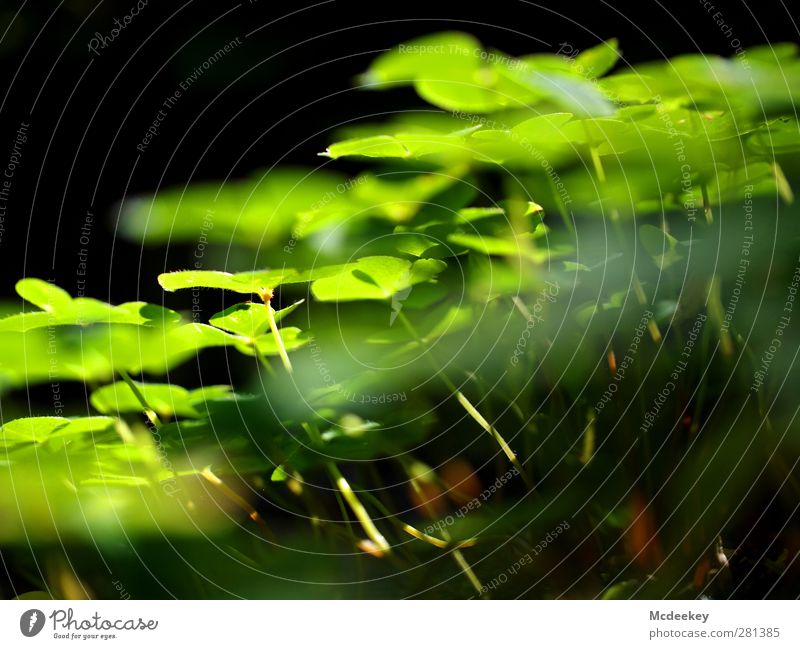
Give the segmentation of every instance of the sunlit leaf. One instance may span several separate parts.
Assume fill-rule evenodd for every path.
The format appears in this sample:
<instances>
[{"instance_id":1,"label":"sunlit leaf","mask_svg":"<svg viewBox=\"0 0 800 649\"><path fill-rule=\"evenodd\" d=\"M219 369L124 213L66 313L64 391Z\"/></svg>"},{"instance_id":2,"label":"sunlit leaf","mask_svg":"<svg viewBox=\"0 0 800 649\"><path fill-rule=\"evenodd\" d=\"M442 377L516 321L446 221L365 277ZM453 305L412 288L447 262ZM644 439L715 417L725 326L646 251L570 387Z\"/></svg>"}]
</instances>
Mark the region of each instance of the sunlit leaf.
<instances>
[{"instance_id":1,"label":"sunlit leaf","mask_svg":"<svg viewBox=\"0 0 800 649\"><path fill-rule=\"evenodd\" d=\"M643 245L656 264L661 270L665 270L680 260L684 256L680 253L679 246L679 242L668 233L652 225L647 224L640 226L639 235Z\"/></svg>"},{"instance_id":2,"label":"sunlit leaf","mask_svg":"<svg viewBox=\"0 0 800 649\"><path fill-rule=\"evenodd\" d=\"M456 71L476 69L480 61L480 45L475 38L467 34L456 32L445 32L429 35L407 42L376 58L365 74L360 77L359 82L371 86L378 87L389 84L409 84L419 79L438 79L447 78Z\"/></svg>"},{"instance_id":3,"label":"sunlit leaf","mask_svg":"<svg viewBox=\"0 0 800 649\"><path fill-rule=\"evenodd\" d=\"M367 257L345 267L336 275L315 281L312 285L312 293L317 300L325 301L383 300L418 283L430 281L447 266L444 262L437 260L418 260L413 263L407 260L391 257Z\"/></svg>"},{"instance_id":4,"label":"sunlit leaf","mask_svg":"<svg viewBox=\"0 0 800 649\"><path fill-rule=\"evenodd\" d=\"M580 52L575 58L575 64L581 74L590 78L594 78L602 76L614 67L620 57L620 53L617 39L612 39L596 46Z\"/></svg>"},{"instance_id":5,"label":"sunlit leaf","mask_svg":"<svg viewBox=\"0 0 800 649\"><path fill-rule=\"evenodd\" d=\"M109 417L88 417L72 419L61 417L30 417L11 421L0 427L0 440L5 446L21 443L41 443L59 437L77 436L86 434L101 433L113 427L115 420Z\"/></svg>"},{"instance_id":6,"label":"sunlit leaf","mask_svg":"<svg viewBox=\"0 0 800 649\"><path fill-rule=\"evenodd\" d=\"M17 291L20 296L40 307L43 311L25 312L0 319L0 331L24 332L39 328L70 325L85 326L96 323L125 324L148 326L163 326L173 324L180 320L180 316L171 310L155 305L142 302L132 302L114 306L91 298L79 297L74 299L64 290L43 280L28 278L17 283Z\"/></svg>"},{"instance_id":7,"label":"sunlit leaf","mask_svg":"<svg viewBox=\"0 0 800 649\"><path fill-rule=\"evenodd\" d=\"M230 386L208 386L195 390L189 390L177 385L171 384L135 383L146 404L162 417L182 416L187 417L196 417L200 414L195 406L204 400L229 395ZM124 382L117 382L93 391L90 401L93 407L103 414L141 413L144 409L139 399L128 384Z\"/></svg>"},{"instance_id":8,"label":"sunlit leaf","mask_svg":"<svg viewBox=\"0 0 800 649\"><path fill-rule=\"evenodd\" d=\"M208 322L216 327L238 335L250 338L254 338L262 334L269 328L268 305L261 303L248 303L235 305L211 317Z\"/></svg>"}]
</instances>

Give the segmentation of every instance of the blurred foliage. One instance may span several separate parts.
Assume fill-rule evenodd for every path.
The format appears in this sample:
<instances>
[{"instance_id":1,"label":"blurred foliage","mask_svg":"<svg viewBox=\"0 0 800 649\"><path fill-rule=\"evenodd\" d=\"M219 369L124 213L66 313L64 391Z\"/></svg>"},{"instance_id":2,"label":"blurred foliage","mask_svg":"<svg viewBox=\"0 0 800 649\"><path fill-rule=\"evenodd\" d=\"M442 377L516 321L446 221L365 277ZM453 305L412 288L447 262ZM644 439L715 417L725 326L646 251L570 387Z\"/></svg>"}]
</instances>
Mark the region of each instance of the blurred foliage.
<instances>
[{"instance_id":1,"label":"blurred foliage","mask_svg":"<svg viewBox=\"0 0 800 649\"><path fill-rule=\"evenodd\" d=\"M798 434L793 386L798 340L794 302L800 278L800 228L793 190L800 163L800 131L796 116L800 69L795 45L764 46L732 59L694 55L633 67L621 66L619 45L613 40L569 58L549 53L515 57L487 49L466 33L442 33L407 43L379 56L356 83L370 92L410 86L434 108L347 128L325 149L321 168L271 170L240 181L175 188L121 202L123 236L151 245L242 246L255 256L229 256L231 268L207 270L195 253L191 267L158 277L176 310L138 302L116 306L70 295L43 280L22 279L17 293L38 309L0 319L0 370L4 412L21 412L21 389L48 383L57 415L3 420L0 467L0 539L16 570L11 587L60 594L57 560L44 572L35 559L67 552L85 589L99 597L117 596L107 578L91 570L98 543L109 568L135 597L796 597L800 549ZM181 387L170 374L213 346L224 351L210 386ZM221 289L241 300L200 323L197 309ZM86 403L62 404L60 381L85 383ZM370 167L351 179L327 169L341 157ZM225 370L248 379L220 386Z\"/></svg>"}]
</instances>

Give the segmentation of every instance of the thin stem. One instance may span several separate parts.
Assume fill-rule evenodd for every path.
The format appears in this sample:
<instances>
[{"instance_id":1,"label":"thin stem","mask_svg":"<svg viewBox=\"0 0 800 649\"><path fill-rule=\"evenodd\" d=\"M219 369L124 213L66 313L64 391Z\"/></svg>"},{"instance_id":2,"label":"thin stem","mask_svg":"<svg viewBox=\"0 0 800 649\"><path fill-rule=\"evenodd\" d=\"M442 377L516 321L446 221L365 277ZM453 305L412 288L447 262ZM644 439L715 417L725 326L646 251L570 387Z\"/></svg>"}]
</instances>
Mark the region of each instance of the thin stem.
<instances>
[{"instance_id":1,"label":"thin stem","mask_svg":"<svg viewBox=\"0 0 800 649\"><path fill-rule=\"evenodd\" d=\"M459 547L469 547L462 544L459 544L453 548L451 552L454 559L468 580L480 596L482 593L482 585L460 550ZM419 485L418 479L410 469L409 463L404 459L400 459L401 463L409 478L410 484L412 488L420 498L423 503L429 517L434 518L436 513L425 498L424 494ZM444 545L440 545L441 541L421 532L410 526L407 526L406 532L419 539L424 540L438 547L445 548L451 545L452 538L445 528L441 530L441 534L444 540ZM472 539L464 543L474 542L476 540Z\"/></svg>"},{"instance_id":2,"label":"thin stem","mask_svg":"<svg viewBox=\"0 0 800 649\"><path fill-rule=\"evenodd\" d=\"M452 556L479 595L483 594L482 589L482 585L471 567L466 560L462 552L458 549L454 549L452 552Z\"/></svg>"},{"instance_id":3,"label":"thin stem","mask_svg":"<svg viewBox=\"0 0 800 649\"><path fill-rule=\"evenodd\" d=\"M367 535L383 552L387 554L391 552L391 546L375 525L366 509L352 489L349 483L343 475L336 464L332 461L325 464L334 482L361 525Z\"/></svg>"},{"instance_id":4,"label":"thin stem","mask_svg":"<svg viewBox=\"0 0 800 649\"><path fill-rule=\"evenodd\" d=\"M444 372L440 371L438 375L468 414L487 432L496 440L502 450L519 473L525 483L530 488L534 488L516 455L503 437L481 414L469 400L455 385ZM419 344L423 344L420 336L403 312L399 312L397 317Z\"/></svg>"},{"instance_id":5,"label":"thin stem","mask_svg":"<svg viewBox=\"0 0 800 649\"><path fill-rule=\"evenodd\" d=\"M261 351L255 339L252 339L251 343L254 353L256 357L267 372L271 377L275 377L275 371L268 359Z\"/></svg>"},{"instance_id":6,"label":"thin stem","mask_svg":"<svg viewBox=\"0 0 800 649\"><path fill-rule=\"evenodd\" d=\"M145 414L156 429L160 428L161 424L160 420L154 409L148 404L138 385L136 384L125 370L119 369L118 371L121 377L131 390L137 400L142 407Z\"/></svg>"},{"instance_id":7,"label":"thin stem","mask_svg":"<svg viewBox=\"0 0 800 649\"><path fill-rule=\"evenodd\" d=\"M559 213L564 224L568 231L574 233L574 227L563 201L557 192L555 181L550 174L545 174L548 179L548 183Z\"/></svg>"},{"instance_id":8,"label":"thin stem","mask_svg":"<svg viewBox=\"0 0 800 649\"><path fill-rule=\"evenodd\" d=\"M794 201L794 194L790 184L783 171L779 163L774 158L771 166L776 181L776 185L779 192L787 204L792 204Z\"/></svg>"},{"instance_id":9,"label":"thin stem","mask_svg":"<svg viewBox=\"0 0 800 649\"><path fill-rule=\"evenodd\" d=\"M453 547L451 543L428 534L405 522L392 514L378 498L371 494L365 493L366 497L380 510L383 515L400 529L411 536L440 549L447 549ZM474 546L477 542L477 538L471 538L457 543L454 548L466 548Z\"/></svg>"},{"instance_id":10,"label":"thin stem","mask_svg":"<svg viewBox=\"0 0 800 649\"><path fill-rule=\"evenodd\" d=\"M131 444L135 443L136 439L133 433L127 423L122 419L118 417L115 428L120 437L125 444Z\"/></svg>"},{"instance_id":11,"label":"thin stem","mask_svg":"<svg viewBox=\"0 0 800 649\"><path fill-rule=\"evenodd\" d=\"M258 512L243 498L227 485L217 476L213 472L210 467L206 467L201 471L200 475L240 508L248 515L250 519L257 523L263 534L266 539L270 540L270 534L265 522Z\"/></svg>"},{"instance_id":12,"label":"thin stem","mask_svg":"<svg viewBox=\"0 0 800 649\"><path fill-rule=\"evenodd\" d=\"M707 184L703 181L701 184L701 193L703 204L704 214L707 224L712 225L714 220L713 217L713 213L710 201Z\"/></svg>"},{"instance_id":13,"label":"thin stem","mask_svg":"<svg viewBox=\"0 0 800 649\"><path fill-rule=\"evenodd\" d=\"M275 339L279 354L286 370L290 375L293 371L293 368L276 322L274 315L274 310L271 305L271 300L274 292L270 289L262 289L258 294L267 308L267 318L270 329ZM257 352L257 343L254 343Z\"/></svg>"},{"instance_id":14,"label":"thin stem","mask_svg":"<svg viewBox=\"0 0 800 649\"><path fill-rule=\"evenodd\" d=\"M523 468L516 455L503 437L496 428L487 421L463 393L459 390L455 390L455 395L458 401L469 415L488 433L493 437L512 464L518 471L528 487L532 487Z\"/></svg>"},{"instance_id":15,"label":"thin stem","mask_svg":"<svg viewBox=\"0 0 800 649\"><path fill-rule=\"evenodd\" d=\"M347 533L353 546L358 548L360 540L353 529L353 525L350 518L347 513L347 509L344 504L341 492L336 491L335 496L340 513L347 529ZM359 554L355 556L358 575L358 587L360 591L363 589L364 575L364 571L363 556Z\"/></svg>"},{"instance_id":16,"label":"thin stem","mask_svg":"<svg viewBox=\"0 0 800 649\"><path fill-rule=\"evenodd\" d=\"M267 305L267 315L270 328L275 338L280 357L286 370L290 375L293 371L293 368L276 322L274 316L274 310L268 302Z\"/></svg>"},{"instance_id":17,"label":"thin stem","mask_svg":"<svg viewBox=\"0 0 800 649\"><path fill-rule=\"evenodd\" d=\"M425 533L408 524L403 524L403 530L414 537L429 543L435 546L443 549L447 549L451 548L457 550L464 548L469 548L475 546L477 542L477 538L473 537L453 544L451 539L441 540Z\"/></svg>"},{"instance_id":18,"label":"thin stem","mask_svg":"<svg viewBox=\"0 0 800 649\"><path fill-rule=\"evenodd\" d=\"M334 461L325 462L327 470L336 486L343 496L363 528L369 539L373 541L386 554L391 553L391 546L375 525L365 508ZM313 443L321 446L323 442L321 434L315 425L310 423L302 423L303 427L309 435Z\"/></svg>"},{"instance_id":19,"label":"thin stem","mask_svg":"<svg viewBox=\"0 0 800 649\"><path fill-rule=\"evenodd\" d=\"M722 355L731 360L735 354L735 349L732 337L729 329L722 327L724 320L724 307L722 302L721 285L721 281L719 275L713 273L708 289L708 309L709 315L716 326L720 333L719 337Z\"/></svg>"}]
</instances>

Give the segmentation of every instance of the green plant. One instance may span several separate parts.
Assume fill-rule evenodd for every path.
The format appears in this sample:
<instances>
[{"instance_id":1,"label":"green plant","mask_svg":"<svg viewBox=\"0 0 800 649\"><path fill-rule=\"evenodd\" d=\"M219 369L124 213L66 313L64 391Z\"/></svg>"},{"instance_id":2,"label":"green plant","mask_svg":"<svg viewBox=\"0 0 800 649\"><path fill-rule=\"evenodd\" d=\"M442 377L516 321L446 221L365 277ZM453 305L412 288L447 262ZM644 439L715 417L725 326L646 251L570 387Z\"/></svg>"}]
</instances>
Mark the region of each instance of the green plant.
<instances>
[{"instance_id":1,"label":"green plant","mask_svg":"<svg viewBox=\"0 0 800 649\"><path fill-rule=\"evenodd\" d=\"M795 116L800 68L795 46L754 48L742 60L694 55L609 74L619 64L617 43L604 43L571 59L556 55L509 56L485 49L467 34L435 34L380 56L357 82L372 91L409 86L440 111L406 112L392 121L348 128L322 155L331 161L347 157L374 167L350 180L326 169L273 171L238 183L191 187L123 203L123 233L136 241L237 246L235 273L195 268L159 275L162 289L192 293L191 315L141 302L112 306L31 278L18 282L18 295L39 309L0 319L5 414L17 411L13 392L35 383L51 384L57 416L4 419L0 465L0 542L11 548L25 538L55 557L54 538L85 548L86 540L126 538L155 563L162 533L210 574L209 583L190 581L169 590L184 596L408 596L676 596L732 593L718 557L742 536L739 520L764 492L798 493L795 456L800 442L783 377L793 377L797 336L787 322L774 337L796 281L798 235L791 184L800 161L800 130ZM246 375L238 386L180 387L171 373L213 347ZM79 418L80 404L61 403L61 381L84 383L95 415ZM195 321L212 289L240 299L202 323ZM762 568L783 593L793 590L778 577L796 556L796 546ZM778 335L784 355L763 369L762 356ZM198 530L225 546L224 560L198 537ZM129 578L142 595L162 595L152 583ZM102 596L104 591L78 564L77 577ZM513 564L514 576L487 590ZM165 562L156 574L182 570Z\"/></svg>"}]
</instances>

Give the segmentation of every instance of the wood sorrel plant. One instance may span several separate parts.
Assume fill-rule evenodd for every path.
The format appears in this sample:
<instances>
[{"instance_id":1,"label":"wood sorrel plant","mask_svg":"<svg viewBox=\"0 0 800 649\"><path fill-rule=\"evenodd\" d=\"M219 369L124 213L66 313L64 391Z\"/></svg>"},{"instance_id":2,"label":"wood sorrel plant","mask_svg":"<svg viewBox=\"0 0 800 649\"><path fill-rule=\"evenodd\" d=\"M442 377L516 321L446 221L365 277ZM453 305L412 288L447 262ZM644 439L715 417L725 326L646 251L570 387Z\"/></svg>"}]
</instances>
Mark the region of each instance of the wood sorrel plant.
<instances>
[{"instance_id":1,"label":"wood sorrel plant","mask_svg":"<svg viewBox=\"0 0 800 649\"><path fill-rule=\"evenodd\" d=\"M800 64L793 46L754 48L732 59L695 55L626 69L613 40L569 58L556 55L509 56L486 50L466 33L434 34L379 56L357 83L368 91L410 86L435 109L359 127L326 147L321 169L275 170L220 187L197 186L123 203L122 233L147 244L173 242L240 247L228 270L176 270L157 277L164 291L235 296L234 303L200 323L182 313L181 295L163 297L173 308L136 301L113 306L29 277L16 290L31 308L0 320L3 413L0 466L0 543L11 551L25 538L37 555L57 555L56 538L78 545L127 539L160 575L183 576L185 567L158 558L160 537L214 575L213 589L188 578L171 590L182 595L313 596L527 596L642 597L735 593L725 547L749 557L741 519L765 492L797 499L797 429L783 379L793 376L799 227L792 203L800 140L796 111ZM80 403L9 418L27 385L84 383L93 414L79 417ZM183 388L172 376L212 347L223 350L236 385L216 375L211 385ZM781 594L793 592L779 577L794 564L798 547L785 539L784 550L759 568ZM471 502L510 470L515 477L451 525L431 525ZM519 563L562 520L565 531L532 561ZM330 170L341 157L366 167L353 179ZM514 564L514 577L495 589L484 584ZM36 588L59 589L59 568ZM158 586L142 581L140 596L161 596ZM800 534L796 522L780 539ZM89 583L101 597L112 589Z\"/></svg>"}]
</instances>

